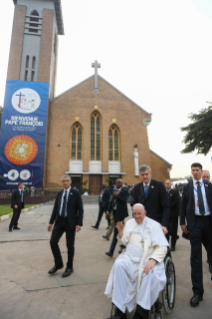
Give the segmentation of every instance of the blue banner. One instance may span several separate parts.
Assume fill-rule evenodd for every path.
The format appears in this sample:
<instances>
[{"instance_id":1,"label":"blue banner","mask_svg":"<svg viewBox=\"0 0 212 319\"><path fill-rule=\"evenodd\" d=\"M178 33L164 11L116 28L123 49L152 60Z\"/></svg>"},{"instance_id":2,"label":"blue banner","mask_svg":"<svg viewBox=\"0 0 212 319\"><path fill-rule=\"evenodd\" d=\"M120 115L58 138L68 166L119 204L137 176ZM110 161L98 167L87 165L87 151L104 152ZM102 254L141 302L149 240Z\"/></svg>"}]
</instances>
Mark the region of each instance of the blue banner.
<instances>
[{"instance_id":1,"label":"blue banner","mask_svg":"<svg viewBox=\"0 0 212 319\"><path fill-rule=\"evenodd\" d=\"M0 142L0 176L4 176L1 182L1 190L12 189L17 188L18 182L23 182L24 185L29 187L34 186L37 188L43 188L44 161L45 155L46 129L47 119L49 83L31 82L25 81L7 80L5 97L1 129Z\"/></svg>"}]
</instances>

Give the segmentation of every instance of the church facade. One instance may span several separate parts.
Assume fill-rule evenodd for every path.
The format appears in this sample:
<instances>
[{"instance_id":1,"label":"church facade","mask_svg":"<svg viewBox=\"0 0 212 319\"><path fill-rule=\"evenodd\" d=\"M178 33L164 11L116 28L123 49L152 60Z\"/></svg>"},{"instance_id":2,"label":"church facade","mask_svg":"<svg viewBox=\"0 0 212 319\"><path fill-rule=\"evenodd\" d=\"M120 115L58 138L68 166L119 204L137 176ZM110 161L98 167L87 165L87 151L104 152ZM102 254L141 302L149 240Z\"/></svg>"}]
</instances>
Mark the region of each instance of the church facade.
<instances>
[{"instance_id":1,"label":"church facade","mask_svg":"<svg viewBox=\"0 0 212 319\"><path fill-rule=\"evenodd\" d=\"M55 90L58 46L58 35L64 35L61 0L13 0L15 5L14 21L7 78L13 80L31 81L49 83L49 98L43 187L48 190L58 190L60 186L61 175L68 174L72 177L74 184L81 184L81 188L87 188L90 195L98 194L102 183L121 177L125 183L134 184L139 183L138 167L143 164L151 166L153 178L163 181L168 178L171 168L171 164L149 149L147 126L151 121L151 114L144 110L104 79L96 74L87 79L59 96L55 96Z\"/></svg>"}]
</instances>

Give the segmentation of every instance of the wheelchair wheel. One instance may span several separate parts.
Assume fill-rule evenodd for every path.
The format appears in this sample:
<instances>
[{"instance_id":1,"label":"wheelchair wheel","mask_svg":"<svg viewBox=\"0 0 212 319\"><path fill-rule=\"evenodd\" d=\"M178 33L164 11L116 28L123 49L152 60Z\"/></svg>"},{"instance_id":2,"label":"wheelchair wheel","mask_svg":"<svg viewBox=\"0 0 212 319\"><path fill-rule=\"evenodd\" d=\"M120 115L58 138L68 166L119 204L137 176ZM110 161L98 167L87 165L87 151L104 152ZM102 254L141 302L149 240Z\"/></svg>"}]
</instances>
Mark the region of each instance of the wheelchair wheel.
<instances>
[{"instance_id":1,"label":"wheelchair wheel","mask_svg":"<svg viewBox=\"0 0 212 319\"><path fill-rule=\"evenodd\" d=\"M147 319L163 319L163 316L161 311L155 311L154 306L152 306L150 311L149 312L149 318Z\"/></svg>"},{"instance_id":2,"label":"wheelchair wheel","mask_svg":"<svg viewBox=\"0 0 212 319\"><path fill-rule=\"evenodd\" d=\"M175 298L176 285L175 270L174 265L171 258L169 257L167 257L164 262L166 275L167 279L167 282L162 292L162 295L163 305L166 313L169 314L172 310L174 308Z\"/></svg>"}]
</instances>

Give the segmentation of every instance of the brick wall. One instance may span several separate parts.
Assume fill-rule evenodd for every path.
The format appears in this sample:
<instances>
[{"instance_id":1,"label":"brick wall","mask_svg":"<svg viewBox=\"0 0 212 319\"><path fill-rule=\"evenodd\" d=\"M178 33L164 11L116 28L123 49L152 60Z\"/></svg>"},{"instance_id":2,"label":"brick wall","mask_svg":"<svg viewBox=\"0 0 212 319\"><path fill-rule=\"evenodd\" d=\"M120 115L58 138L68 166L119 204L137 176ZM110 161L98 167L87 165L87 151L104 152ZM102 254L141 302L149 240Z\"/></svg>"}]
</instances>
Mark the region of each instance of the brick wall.
<instances>
[{"instance_id":1,"label":"brick wall","mask_svg":"<svg viewBox=\"0 0 212 319\"><path fill-rule=\"evenodd\" d=\"M160 181L165 182L166 179L170 179L170 176L168 170L171 170L171 165L164 161L159 157L153 153L151 151L151 162L152 178Z\"/></svg>"},{"instance_id":2,"label":"brick wall","mask_svg":"<svg viewBox=\"0 0 212 319\"><path fill-rule=\"evenodd\" d=\"M22 5L15 5L14 17L11 41L10 51L8 67L7 79L16 80L20 80L22 54L24 35L25 19L26 11L27 7Z\"/></svg>"}]
</instances>

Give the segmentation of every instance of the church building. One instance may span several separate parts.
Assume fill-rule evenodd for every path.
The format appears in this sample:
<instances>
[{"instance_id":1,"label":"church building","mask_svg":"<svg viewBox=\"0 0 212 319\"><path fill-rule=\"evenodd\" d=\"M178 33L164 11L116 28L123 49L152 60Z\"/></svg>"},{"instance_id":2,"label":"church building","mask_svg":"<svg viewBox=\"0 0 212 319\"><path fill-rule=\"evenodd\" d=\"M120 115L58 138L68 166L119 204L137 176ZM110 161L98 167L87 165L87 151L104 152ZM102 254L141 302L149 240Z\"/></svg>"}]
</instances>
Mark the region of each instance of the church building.
<instances>
[{"instance_id":1,"label":"church building","mask_svg":"<svg viewBox=\"0 0 212 319\"><path fill-rule=\"evenodd\" d=\"M95 195L99 193L102 183L119 178L123 179L124 183L135 184L140 182L138 168L144 164L149 165L152 169L152 177L164 182L168 177L172 165L155 153L149 147L147 127L151 121L151 114L135 103L102 77L98 75L100 64L96 61L92 64L95 74L62 94L55 96L55 90L57 70L58 42L58 36L64 36L64 31L61 0L13 0L15 7L14 18L7 79L49 83L49 97L46 142L43 187L48 190L60 190L61 175L68 174L72 177L74 184L80 184L82 188L87 188L90 195Z\"/></svg>"}]
</instances>

